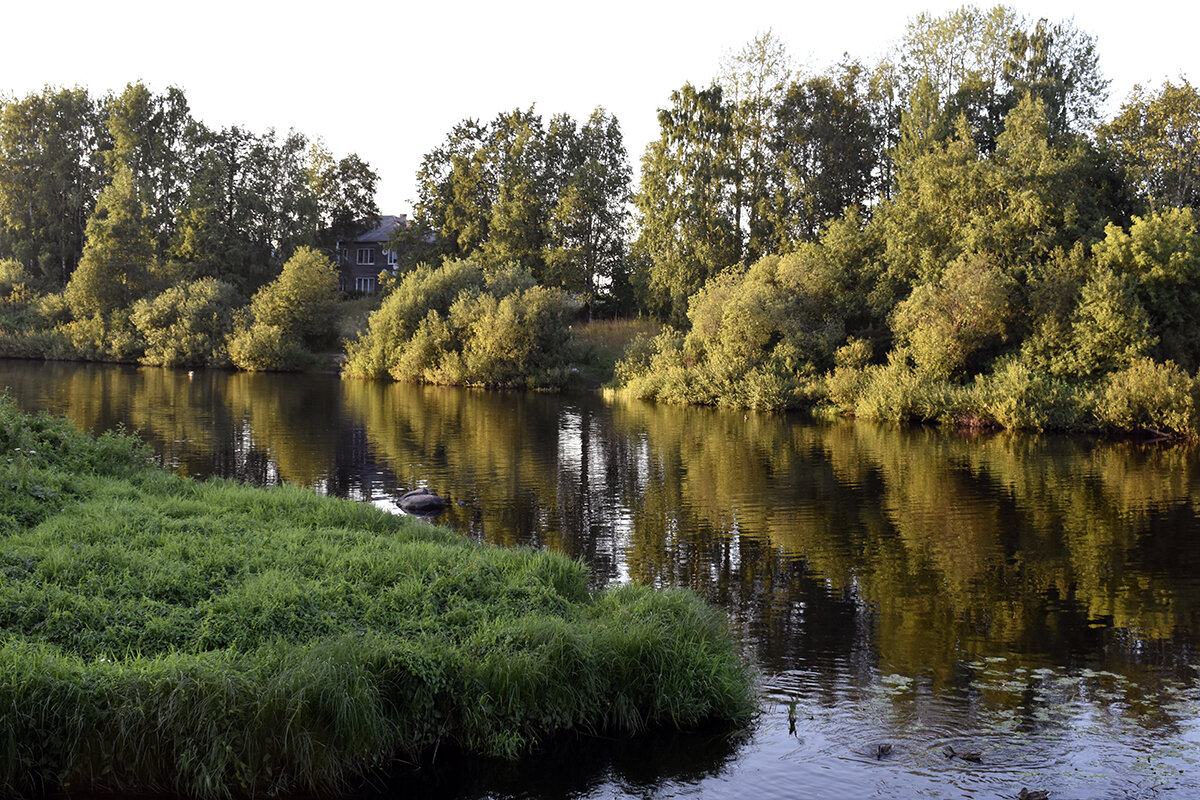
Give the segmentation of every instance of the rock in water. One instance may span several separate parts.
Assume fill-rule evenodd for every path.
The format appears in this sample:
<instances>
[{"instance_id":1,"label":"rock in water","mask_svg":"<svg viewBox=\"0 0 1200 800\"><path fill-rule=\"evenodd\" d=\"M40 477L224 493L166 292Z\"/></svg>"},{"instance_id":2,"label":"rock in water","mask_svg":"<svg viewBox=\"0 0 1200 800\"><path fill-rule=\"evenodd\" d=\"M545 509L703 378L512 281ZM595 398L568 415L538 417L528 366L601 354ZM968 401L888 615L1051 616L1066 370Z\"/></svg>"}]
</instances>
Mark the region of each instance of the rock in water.
<instances>
[{"instance_id":1,"label":"rock in water","mask_svg":"<svg viewBox=\"0 0 1200 800\"><path fill-rule=\"evenodd\" d=\"M410 514L424 516L435 516L445 510L447 503L445 499L428 491L427 489L422 488L406 492L399 499L398 504L401 510Z\"/></svg>"}]
</instances>

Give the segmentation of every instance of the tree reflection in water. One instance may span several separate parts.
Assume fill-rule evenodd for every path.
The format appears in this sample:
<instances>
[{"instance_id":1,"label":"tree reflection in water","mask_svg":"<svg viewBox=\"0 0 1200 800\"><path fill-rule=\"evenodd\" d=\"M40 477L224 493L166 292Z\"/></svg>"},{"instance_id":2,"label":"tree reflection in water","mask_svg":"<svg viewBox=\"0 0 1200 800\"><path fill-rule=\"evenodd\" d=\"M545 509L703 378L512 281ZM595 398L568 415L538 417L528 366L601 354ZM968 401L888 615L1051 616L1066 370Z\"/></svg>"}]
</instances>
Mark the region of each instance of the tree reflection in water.
<instances>
[{"instance_id":1,"label":"tree reflection in water","mask_svg":"<svg viewBox=\"0 0 1200 800\"><path fill-rule=\"evenodd\" d=\"M846 422L809 424L794 418L569 397L343 381L328 375L259 375L8 361L0 363L0 379L23 407L67 414L81 427L98 431L119 423L142 432L166 463L187 476L223 475L264 485L284 480L363 500L387 501L406 489L425 485L453 502L440 521L480 540L558 549L588 562L597 585L624 580L693 587L726 608L764 672L768 704L801 695L818 722L823 715L904 738L924 724L943 739L961 725L1020 739L1102 717L1107 732L1151 733L1190 743L1186 763L1200 763L1194 719L1200 711L1195 693L1200 631L1200 485L1196 450L1152 444L1015 434L964 434ZM1093 760L1115 763L1133 755L1097 748ZM914 753L900 738L897 754ZM807 742L822 739L810 724Z\"/></svg>"}]
</instances>

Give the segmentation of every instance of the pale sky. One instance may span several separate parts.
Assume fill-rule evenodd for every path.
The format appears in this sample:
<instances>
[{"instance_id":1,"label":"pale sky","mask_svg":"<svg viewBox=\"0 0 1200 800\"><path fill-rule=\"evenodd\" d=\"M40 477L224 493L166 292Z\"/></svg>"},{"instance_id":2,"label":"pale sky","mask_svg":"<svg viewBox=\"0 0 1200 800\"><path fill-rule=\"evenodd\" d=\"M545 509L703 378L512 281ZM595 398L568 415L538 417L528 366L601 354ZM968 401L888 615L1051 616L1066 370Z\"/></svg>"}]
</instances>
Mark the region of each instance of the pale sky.
<instances>
[{"instance_id":1,"label":"pale sky","mask_svg":"<svg viewBox=\"0 0 1200 800\"><path fill-rule=\"evenodd\" d=\"M506 2L447 1L408 4L353 0L325 4L216 0L187 4L158 0L67 1L5 0L0 19L0 94L21 95L51 86L86 86L95 97L140 79L156 92L174 84L184 90L195 116L212 127L237 124L255 131L296 129L311 138L323 138L338 158L355 151L379 173L378 202L382 213L412 213L416 171L424 154L441 143L452 125L467 117L491 120L498 112L535 105L544 118L563 111L581 122L599 105L618 117L634 168L648 143L658 135L656 112L684 82L705 85L718 73L722 57L770 29L798 63L818 72L847 54L871 64L901 39L907 21L924 10L938 15L963 5L959 2L813 2L612 0L590 4L513 0ZM1110 105L1114 111L1136 83L1155 87L1181 76L1200 83L1200 5L1191 0L1110 3L1019 0L1006 4L1028 17L1067 20L1097 39L1102 73L1111 80Z\"/></svg>"}]
</instances>

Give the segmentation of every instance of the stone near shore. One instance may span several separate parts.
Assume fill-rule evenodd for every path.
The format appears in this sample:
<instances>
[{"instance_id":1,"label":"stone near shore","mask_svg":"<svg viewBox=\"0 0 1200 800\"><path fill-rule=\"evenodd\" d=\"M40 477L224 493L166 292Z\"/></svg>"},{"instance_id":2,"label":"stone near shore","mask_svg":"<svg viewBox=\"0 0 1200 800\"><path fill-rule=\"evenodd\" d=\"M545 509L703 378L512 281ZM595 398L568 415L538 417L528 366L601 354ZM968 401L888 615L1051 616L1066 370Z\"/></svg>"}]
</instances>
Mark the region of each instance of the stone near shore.
<instances>
[{"instance_id":1,"label":"stone near shore","mask_svg":"<svg viewBox=\"0 0 1200 800\"><path fill-rule=\"evenodd\" d=\"M405 492L399 499L398 504L401 510L410 514L424 516L434 516L444 511L448 502L443 498L430 492L426 489L421 488Z\"/></svg>"}]
</instances>

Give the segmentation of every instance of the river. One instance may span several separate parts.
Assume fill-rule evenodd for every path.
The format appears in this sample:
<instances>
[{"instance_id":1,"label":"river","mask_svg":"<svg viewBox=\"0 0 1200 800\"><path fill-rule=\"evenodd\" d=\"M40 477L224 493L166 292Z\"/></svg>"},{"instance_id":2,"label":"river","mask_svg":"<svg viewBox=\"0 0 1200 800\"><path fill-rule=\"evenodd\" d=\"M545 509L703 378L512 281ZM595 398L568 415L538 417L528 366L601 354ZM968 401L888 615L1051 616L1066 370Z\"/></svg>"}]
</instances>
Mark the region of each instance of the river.
<instances>
[{"instance_id":1,"label":"river","mask_svg":"<svg viewBox=\"0 0 1200 800\"><path fill-rule=\"evenodd\" d=\"M1053 799L1200 797L1200 452L1163 444L1004 433L965 434L841 421L816 424L793 417L610 401L597 396L503 393L340 380L332 375L272 375L0 360L0 381L23 408L66 415L82 428L98 432L119 424L141 433L168 467L191 477L228 476L258 484L293 483L392 509L403 490L425 486L452 501L440 522L480 541L556 549L585 561L597 586L624 581L691 587L727 610L747 654L761 671L761 715L744 731L657 732L630 742L563 742L516 766L465 764L436 775L400 776L375 793L411 790L448 797L1014 798L1022 788L1049 790ZM979 763L945 756L946 748L980 751Z\"/></svg>"}]
</instances>

